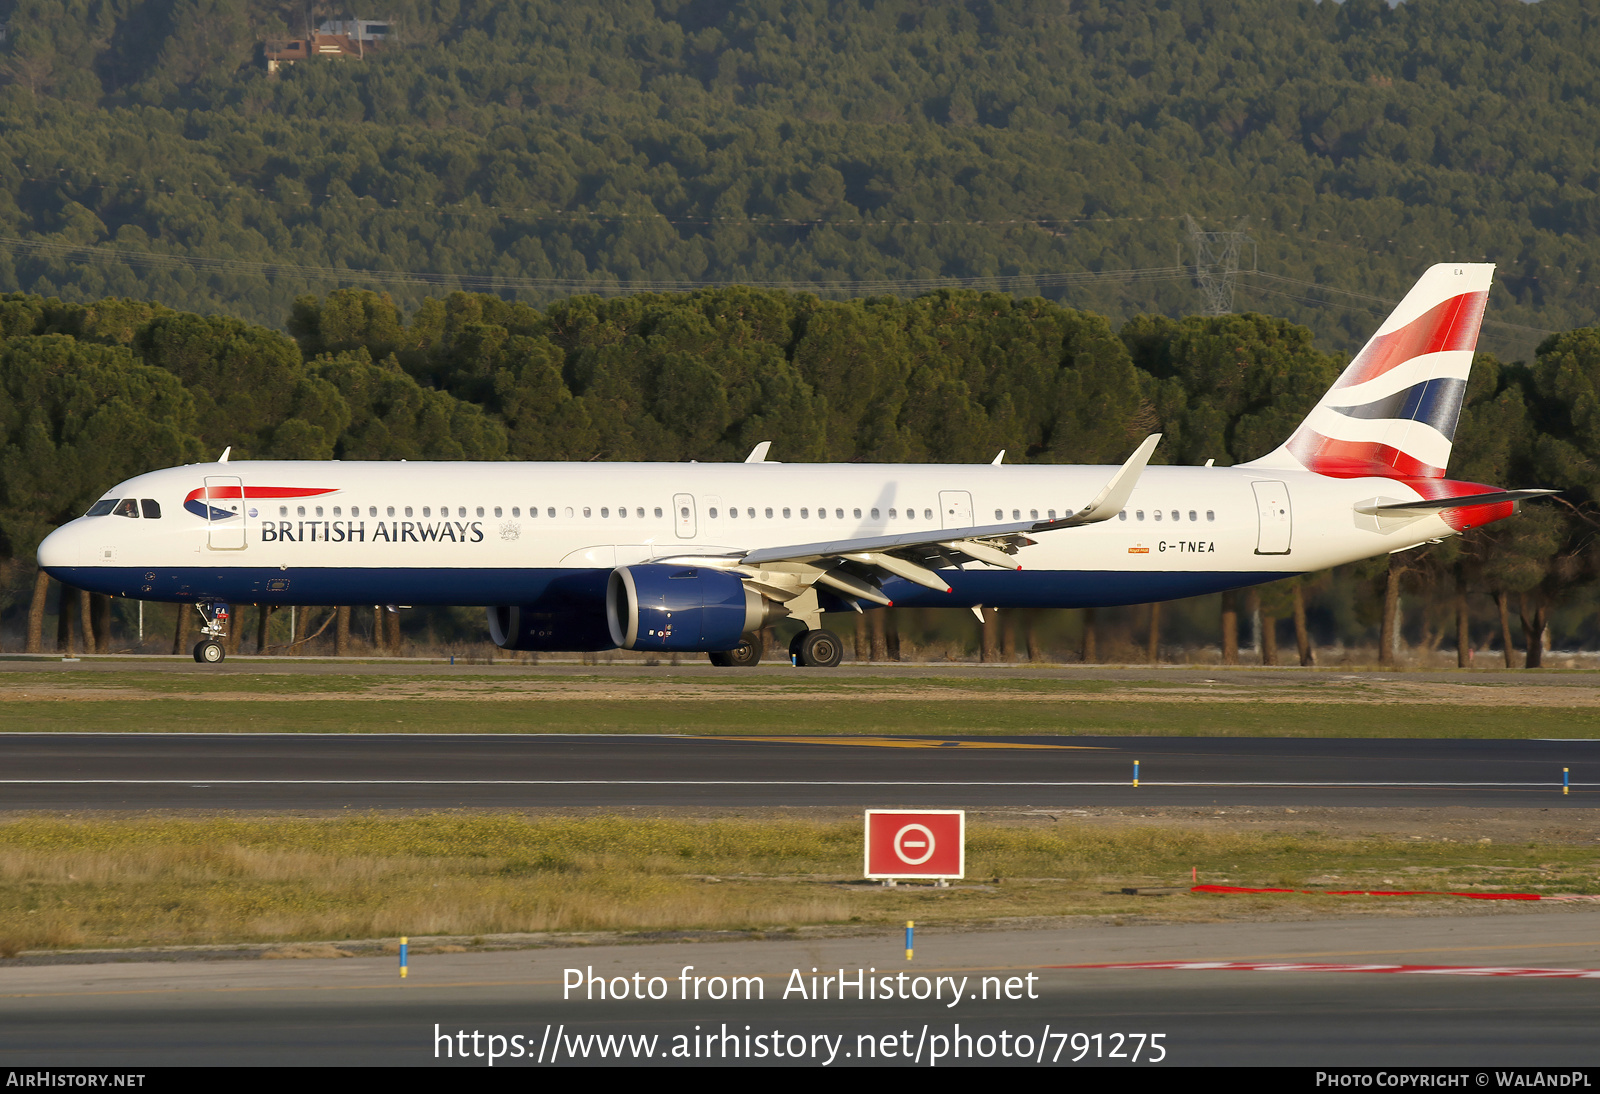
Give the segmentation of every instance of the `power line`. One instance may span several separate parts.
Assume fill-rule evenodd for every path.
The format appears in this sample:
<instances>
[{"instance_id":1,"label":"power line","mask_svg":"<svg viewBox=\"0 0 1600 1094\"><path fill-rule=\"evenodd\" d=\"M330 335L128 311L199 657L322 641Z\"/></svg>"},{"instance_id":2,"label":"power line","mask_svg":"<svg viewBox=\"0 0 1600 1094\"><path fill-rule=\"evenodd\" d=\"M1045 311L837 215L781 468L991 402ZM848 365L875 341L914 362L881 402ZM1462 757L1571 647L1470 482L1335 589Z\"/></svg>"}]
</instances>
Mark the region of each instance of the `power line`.
<instances>
[{"instance_id":1,"label":"power line","mask_svg":"<svg viewBox=\"0 0 1600 1094\"><path fill-rule=\"evenodd\" d=\"M574 293L680 292L741 286L823 294L845 292L857 295L898 292L925 292L945 288L990 289L1000 291L1061 287L1086 284L1126 284L1139 282L1184 280L1190 276L1188 268L1180 266L1097 271L957 277L812 280L695 279L608 279L548 278L361 269L203 257L0 237L0 249L20 254L115 262L149 268L187 268L209 272L256 273L266 277L380 284L415 284L486 291L511 288Z\"/></svg>"}]
</instances>

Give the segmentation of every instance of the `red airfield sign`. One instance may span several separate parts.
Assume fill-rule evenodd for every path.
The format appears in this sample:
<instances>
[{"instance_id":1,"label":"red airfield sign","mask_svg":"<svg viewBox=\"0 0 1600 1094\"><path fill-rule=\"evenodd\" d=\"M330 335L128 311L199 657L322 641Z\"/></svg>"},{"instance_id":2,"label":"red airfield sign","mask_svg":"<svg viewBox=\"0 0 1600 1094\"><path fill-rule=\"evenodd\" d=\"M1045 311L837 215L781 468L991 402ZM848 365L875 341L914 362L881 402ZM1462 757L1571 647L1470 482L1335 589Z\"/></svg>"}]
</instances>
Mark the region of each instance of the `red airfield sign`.
<instances>
[{"instance_id":1,"label":"red airfield sign","mask_svg":"<svg viewBox=\"0 0 1600 1094\"><path fill-rule=\"evenodd\" d=\"M962 878L964 874L964 810L901 811L869 810L865 812L865 878Z\"/></svg>"}]
</instances>

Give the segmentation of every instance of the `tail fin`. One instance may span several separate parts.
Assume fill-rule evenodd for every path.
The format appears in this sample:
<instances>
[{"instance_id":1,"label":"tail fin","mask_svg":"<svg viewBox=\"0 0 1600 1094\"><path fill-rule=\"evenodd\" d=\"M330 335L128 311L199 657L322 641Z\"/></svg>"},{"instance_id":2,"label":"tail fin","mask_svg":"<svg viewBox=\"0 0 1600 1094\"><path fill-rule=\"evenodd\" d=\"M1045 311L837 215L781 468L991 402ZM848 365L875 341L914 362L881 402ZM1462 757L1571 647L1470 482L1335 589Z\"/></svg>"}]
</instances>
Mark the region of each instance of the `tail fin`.
<instances>
[{"instance_id":1,"label":"tail fin","mask_svg":"<svg viewBox=\"0 0 1600 1094\"><path fill-rule=\"evenodd\" d=\"M1284 445L1246 467L1303 469L1334 477L1444 478L1494 268L1492 264L1447 263L1430 267Z\"/></svg>"}]
</instances>

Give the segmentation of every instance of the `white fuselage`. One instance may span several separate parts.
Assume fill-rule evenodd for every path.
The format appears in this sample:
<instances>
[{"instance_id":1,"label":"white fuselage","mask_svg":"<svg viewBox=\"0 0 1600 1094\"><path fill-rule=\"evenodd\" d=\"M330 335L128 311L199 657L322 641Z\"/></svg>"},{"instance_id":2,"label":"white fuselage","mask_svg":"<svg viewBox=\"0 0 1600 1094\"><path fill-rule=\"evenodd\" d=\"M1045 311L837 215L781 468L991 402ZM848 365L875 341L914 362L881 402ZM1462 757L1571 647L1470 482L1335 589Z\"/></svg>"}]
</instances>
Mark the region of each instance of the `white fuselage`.
<instances>
[{"instance_id":1,"label":"white fuselage","mask_svg":"<svg viewBox=\"0 0 1600 1094\"><path fill-rule=\"evenodd\" d=\"M104 498L153 500L161 517L85 516L51 533L38 551L42 567L71 586L139 599L297 604L379 603L480 605L582 601L613 567L672 557L718 558L762 548L1065 516L1086 505L1116 468L1091 466L310 462L236 462L179 467L137 476L108 491ZM1372 499L1411 501L1420 495L1400 480L1334 478L1302 471L1158 466L1147 468L1120 516L1101 523L1035 534L1010 570L973 563L947 574L953 592L946 594L899 582L896 604L1068 607L1152 601L1240 587L1394 551L1454 532L1439 515L1380 524L1352 507Z\"/></svg>"}]
</instances>

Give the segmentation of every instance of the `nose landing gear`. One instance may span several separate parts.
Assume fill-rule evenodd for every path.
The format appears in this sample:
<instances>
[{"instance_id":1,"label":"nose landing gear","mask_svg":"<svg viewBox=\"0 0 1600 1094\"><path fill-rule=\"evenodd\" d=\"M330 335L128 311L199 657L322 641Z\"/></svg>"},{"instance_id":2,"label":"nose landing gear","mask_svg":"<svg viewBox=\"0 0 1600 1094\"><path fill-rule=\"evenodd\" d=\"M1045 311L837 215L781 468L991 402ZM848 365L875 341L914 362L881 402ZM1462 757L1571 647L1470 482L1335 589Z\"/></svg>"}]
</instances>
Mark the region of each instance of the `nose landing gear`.
<instances>
[{"instance_id":1,"label":"nose landing gear","mask_svg":"<svg viewBox=\"0 0 1600 1094\"><path fill-rule=\"evenodd\" d=\"M204 664L215 664L224 660L226 653L223 641L227 636L227 628L230 617L230 608L225 602L199 602L195 606L205 622L200 631L205 636L193 647L193 656L196 662Z\"/></svg>"}]
</instances>

